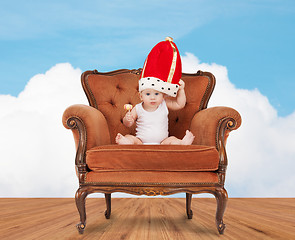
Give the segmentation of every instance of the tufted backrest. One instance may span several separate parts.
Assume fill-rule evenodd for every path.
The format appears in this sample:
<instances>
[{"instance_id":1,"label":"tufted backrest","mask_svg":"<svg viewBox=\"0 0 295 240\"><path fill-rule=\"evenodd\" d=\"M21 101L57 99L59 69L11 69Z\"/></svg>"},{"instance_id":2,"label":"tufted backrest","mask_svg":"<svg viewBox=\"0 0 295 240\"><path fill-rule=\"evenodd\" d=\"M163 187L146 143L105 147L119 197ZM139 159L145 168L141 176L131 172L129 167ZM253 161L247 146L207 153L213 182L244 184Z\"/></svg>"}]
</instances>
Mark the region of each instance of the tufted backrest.
<instances>
[{"instance_id":1,"label":"tufted backrest","mask_svg":"<svg viewBox=\"0 0 295 240\"><path fill-rule=\"evenodd\" d=\"M84 72L81 77L82 85L88 99L89 105L101 111L107 120L112 143L115 143L115 137L117 133L126 134L135 134L135 126L128 128L124 126L122 120L126 112L124 109L124 104L131 104L134 106L140 102L138 91L138 82L141 71L141 69L133 70L122 69L117 71L102 73L95 70ZM186 106L182 109L178 111L169 111L169 135L181 138L185 135L185 130L189 129L191 121L195 113L207 107L208 102L215 85L215 77L211 73L199 71L197 74L182 74L182 79L185 83L185 90L187 101Z\"/></svg>"}]
</instances>

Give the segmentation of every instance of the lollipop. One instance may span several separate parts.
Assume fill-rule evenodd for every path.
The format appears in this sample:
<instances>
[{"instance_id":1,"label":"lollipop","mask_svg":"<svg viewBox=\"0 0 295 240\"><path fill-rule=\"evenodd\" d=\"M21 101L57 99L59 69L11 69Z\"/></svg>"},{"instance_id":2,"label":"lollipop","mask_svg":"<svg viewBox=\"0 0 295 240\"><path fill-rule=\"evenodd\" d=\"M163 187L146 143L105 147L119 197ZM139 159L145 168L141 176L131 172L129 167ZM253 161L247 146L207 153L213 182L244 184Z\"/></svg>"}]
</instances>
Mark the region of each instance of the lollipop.
<instances>
[{"instance_id":1,"label":"lollipop","mask_svg":"<svg viewBox=\"0 0 295 240\"><path fill-rule=\"evenodd\" d=\"M125 104L124 107L125 110L131 111L133 107L131 104Z\"/></svg>"}]
</instances>

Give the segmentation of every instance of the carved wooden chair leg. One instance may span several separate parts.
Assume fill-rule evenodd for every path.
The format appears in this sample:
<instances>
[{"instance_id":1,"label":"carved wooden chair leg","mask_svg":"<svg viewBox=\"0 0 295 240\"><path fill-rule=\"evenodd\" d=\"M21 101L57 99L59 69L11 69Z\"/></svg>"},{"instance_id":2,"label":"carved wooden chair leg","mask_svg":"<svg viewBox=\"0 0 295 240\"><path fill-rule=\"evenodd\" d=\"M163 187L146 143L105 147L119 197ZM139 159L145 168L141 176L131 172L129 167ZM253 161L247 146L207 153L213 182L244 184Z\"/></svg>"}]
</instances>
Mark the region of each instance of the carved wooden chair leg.
<instances>
[{"instance_id":1,"label":"carved wooden chair leg","mask_svg":"<svg viewBox=\"0 0 295 240\"><path fill-rule=\"evenodd\" d=\"M85 201L88 194L88 192L84 190L82 189L84 188L79 188L76 193L75 197L77 209L78 209L80 216L80 224L79 222L76 226L80 234L83 234L86 226L86 218Z\"/></svg>"},{"instance_id":2,"label":"carved wooden chair leg","mask_svg":"<svg viewBox=\"0 0 295 240\"><path fill-rule=\"evenodd\" d=\"M220 234L223 234L224 230L225 230L226 226L223 222L223 217L227 203L228 195L227 196L227 191L223 188L218 188L214 194L217 202L216 219L216 225L218 230Z\"/></svg>"},{"instance_id":3,"label":"carved wooden chair leg","mask_svg":"<svg viewBox=\"0 0 295 240\"><path fill-rule=\"evenodd\" d=\"M193 211L191 210L191 206L192 194L188 193L186 193L186 208L188 219L192 219L193 215Z\"/></svg>"},{"instance_id":4,"label":"carved wooden chair leg","mask_svg":"<svg viewBox=\"0 0 295 240\"><path fill-rule=\"evenodd\" d=\"M105 215L106 219L109 219L111 214L111 194L105 194L106 205L107 209L106 208Z\"/></svg>"}]
</instances>

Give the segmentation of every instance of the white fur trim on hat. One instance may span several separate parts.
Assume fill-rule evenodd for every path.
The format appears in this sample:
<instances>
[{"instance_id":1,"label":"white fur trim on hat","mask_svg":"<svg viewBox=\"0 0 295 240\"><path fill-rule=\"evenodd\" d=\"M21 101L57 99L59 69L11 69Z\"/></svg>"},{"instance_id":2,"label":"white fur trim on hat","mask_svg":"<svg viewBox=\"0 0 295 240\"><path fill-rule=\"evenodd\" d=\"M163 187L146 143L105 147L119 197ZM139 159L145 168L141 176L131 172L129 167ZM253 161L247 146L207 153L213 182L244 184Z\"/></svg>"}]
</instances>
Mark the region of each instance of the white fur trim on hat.
<instances>
[{"instance_id":1,"label":"white fur trim on hat","mask_svg":"<svg viewBox=\"0 0 295 240\"><path fill-rule=\"evenodd\" d=\"M161 92L173 97L176 97L179 89L179 85L177 84L168 83L157 78L153 77L144 77L146 78L141 78L139 81L139 92L140 92L146 89L153 89L157 91Z\"/></svg>"}]
</instances>

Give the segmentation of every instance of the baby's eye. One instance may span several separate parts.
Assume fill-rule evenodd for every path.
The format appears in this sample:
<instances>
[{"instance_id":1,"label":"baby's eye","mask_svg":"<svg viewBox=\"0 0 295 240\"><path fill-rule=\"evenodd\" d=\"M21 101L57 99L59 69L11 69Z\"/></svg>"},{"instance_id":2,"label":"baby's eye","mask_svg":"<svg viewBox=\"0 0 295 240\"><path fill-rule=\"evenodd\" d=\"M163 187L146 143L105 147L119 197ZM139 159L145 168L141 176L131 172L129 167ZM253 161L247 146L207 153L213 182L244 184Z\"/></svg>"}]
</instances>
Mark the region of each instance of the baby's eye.
<instances>
[{"instance_id":1,"label":"baby's eye","mask_svg":"<svg viewBox=\"0 0 295 240\"><path fill-rule=\"evenodd\" d=\"M156 96L160 94L159 93L155 93Z\"/></svg>"},{"instance_id":2,"label":"baby's eye","mask_svg":"<svg viewBox=\"0 0 295 240\"><path fill-rule=\"evenodd\" d=\"M146 93L147 96L151 95L149 94L151 93Z\"/></svg>"}]
</instances>

